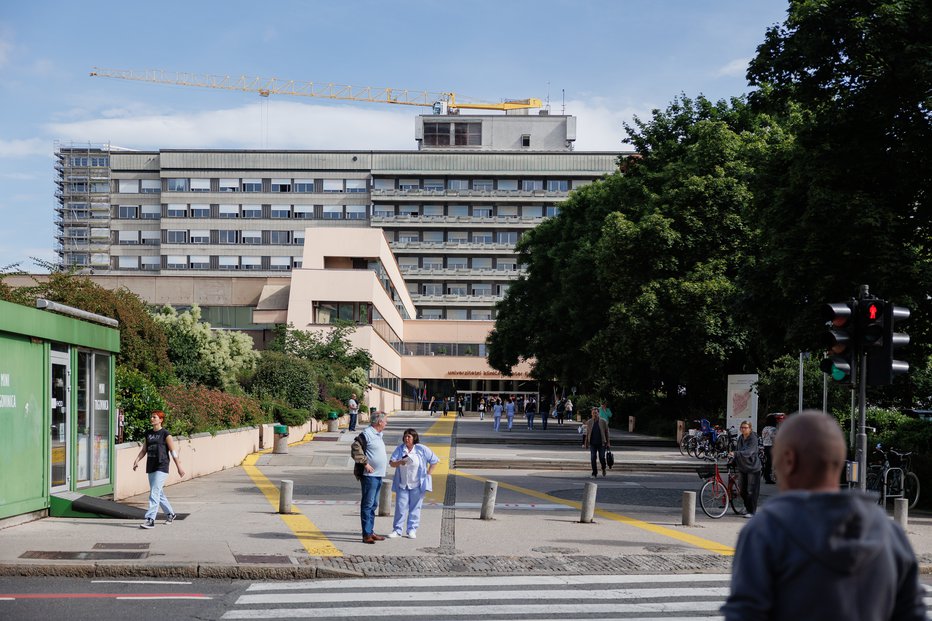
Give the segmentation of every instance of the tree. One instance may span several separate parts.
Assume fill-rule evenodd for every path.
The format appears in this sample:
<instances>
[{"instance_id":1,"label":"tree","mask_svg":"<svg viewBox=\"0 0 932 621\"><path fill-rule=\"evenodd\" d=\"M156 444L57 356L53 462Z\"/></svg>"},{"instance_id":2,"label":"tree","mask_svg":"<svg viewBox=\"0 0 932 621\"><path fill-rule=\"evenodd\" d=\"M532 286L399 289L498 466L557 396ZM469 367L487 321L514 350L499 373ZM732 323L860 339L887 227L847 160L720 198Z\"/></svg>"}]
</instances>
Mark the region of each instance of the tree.
<instances>
[{"instance_id":1,"label":"tree","mask_svg":"<svg viewBox=\"0 0 932 621\"><path fill-rule=\"evenodd\" d=\"M638 156L623 163L625 170L573 193L556 217L524 235L517 248L528 272L510 288L499 308L496 326L489 339L489 362L503 372L522 358L536 358L535 372L541 377L557 377L607 397L632 389L647 397L660 391L672 400L686 394L686 401L707 408L720 401L727 373L746 371L749 340L743 317L735 312L741 293L736 284L742 270L755 262L757 231L746 218L754 196L755 162L772 142L786 139L769 117L753 114L742 100L712 102L701 96L693 99L682 96L644 123L638 119L627 129Z\"/></svg>"},{"instance_id":2,"label":"tree","mask_svg":"<svg viewBox=\"0 0 932 621\"><path fill-rule=\"evenodd\" d=\"M135 294L124 288L112 290L100 286L86 277L77 274L72 270L62 270L51 264L40 262L40 266L51 270L48 276L34 277L34 286L15 288L0 285L0 297L9 301L34 307L36 298L43 298L115 319L119 322L120 340L120 351L117 358L118 363L130 369L135 369L150 377L158 386L166 383L172 377L172 367L169 360L166 336L162 329L153 319L145 303Z\"/></svg>"},{"instance_id":3,"label":"tree","mask_svg":"<svg viewBox=\"0 0 932 621\"><path fill-rule=\"evenodd\" d=\"M170 306L163 307L155 317L156 322L161 325L167 336L169 355L179 380L187 384L195 383L217 389L234 390L238 388L237 375L252 370L259 355L253 348L253 340L247 335L237 331L212 330L210 324L200 321L201 315L200 308L195 304L190 310L180 313Z\"/></svg>"},{"instance_id":4,"label":"tree","mask_svg":"<svg viewBox=\"0 0 932 621\"><path fill-rule=\"evenodd\" d=\"M795 139L769 155L769 172L761 175L754 217L763 229L761 261L747 279L748 307L763 325L776 324L785 326L785 343L770 342L771 350L790 344L793 349L808 350L816 340L818 304L853 297L859 284L870 284L874 293L914 310L909 325L913 343L907 355L921 364L932 345L932 303L926 294L932 287L930 184L932 177L932 28L932 5L918 0L791 0L786 21L769 29L750 66L747 79L758 90L750 96L754 110L781 117Z\"/></svg>"}]
</instances>

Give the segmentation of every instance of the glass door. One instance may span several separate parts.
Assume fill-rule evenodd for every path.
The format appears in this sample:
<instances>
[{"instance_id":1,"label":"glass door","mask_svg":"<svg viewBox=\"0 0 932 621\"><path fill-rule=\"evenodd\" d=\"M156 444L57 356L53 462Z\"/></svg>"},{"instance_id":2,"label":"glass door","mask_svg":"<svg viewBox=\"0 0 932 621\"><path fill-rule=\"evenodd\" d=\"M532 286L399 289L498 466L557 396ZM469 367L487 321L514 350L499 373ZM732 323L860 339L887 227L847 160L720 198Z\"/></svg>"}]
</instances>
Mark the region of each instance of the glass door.
<instances>
[{"instance_id":1,"label":"glass door","mask_svg":"<svg viewBox=\"0 0 932 621\"><path fill-rule=\"evenodd\" d=\"M66 490L69 486L68 466L69 460L68 450L69 390L69 358L67 353L52 351L51 356L51 426L50 430L51 472L50 480L52 492Z\"/></svg>"}]
</instances>

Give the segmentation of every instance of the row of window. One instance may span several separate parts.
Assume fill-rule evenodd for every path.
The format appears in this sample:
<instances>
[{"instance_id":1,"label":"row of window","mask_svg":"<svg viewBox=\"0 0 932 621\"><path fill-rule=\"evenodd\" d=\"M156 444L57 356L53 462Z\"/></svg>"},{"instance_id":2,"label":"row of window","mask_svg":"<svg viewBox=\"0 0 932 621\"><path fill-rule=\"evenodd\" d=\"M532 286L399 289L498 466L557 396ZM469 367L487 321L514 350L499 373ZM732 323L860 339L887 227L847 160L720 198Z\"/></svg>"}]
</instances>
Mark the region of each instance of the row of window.
<instances>
[{"instance_id":1,"label":"row of window","mask_svg":"<svg viewBox=\"0 0 932 621\"><path fill-rule=\"evenodd\" d=\"M511 271L517 271L517 259L513 258L451 256L447 257L439 256L403 256L397 257L398 265L402 272L419 269L431 270L450 269L461 269Z\"/></svg>"},{"instance_id":2,"label":"row of window","mask_svg":"<svg viewBox=\"0 0 932 621\"><path fill-rule=\"evenodd\" d=\"M67 160L67 165L74 167L109 167L109 156L70 156L66 158Z\"/></svg>"},{"instance_id":3,"label":"row of window","mask_svg":"<svg viewBox=\"0 0 932 621\"><path fill-rule=\"evenodd\" d=\"M440 296L445 295L486 297L495 296L503 296L508 289L509 285L505 284L494 285L491 283L432 283L409 283L409 289L412 294L419 294L427 296Z\"/></svg>"},{"instance_id":4,"label":"row of window","mask_svg":"<svg viewBox=\"0 0 932 621\"><path fill-rule=\"evenodd\" d=\"M513 179L509 178L485 179L451 178L447 179L437 178L375 178L373 182L373 190L428 191L442 191L446 190L463 191L467 190L491 192L496 191L535 191L546 190L552 192L568 192L572 186L569 179ZM571 183L574 188L589 181L578 180Z\"/></svg>"},{"instance_id":5,"label":"row of window","mask_svg":"<svg viewBox=\"0 0 932 621\"><path fill-rule=\"evenodd\" d=\"M261 193L366 193L369 188L367 179L317 179L307 178L303 179L221 178L193 178L181 177L150 180L126 179L116 180L116 191L121 194L131 194L164 192L180 192Z\"/></svg>"},{"instance_id":6,"label":"row of window","mask_svg":"<svg viewBox=\"0 0 932 621\"><path fill-rule=\"evenodd\" d=\"M375 204L372 208L372 216L390 218L397 216L408 217L422 217L427 218L444 216L486 218L496 217L501 218L523 218L527 219L556 216L559 212L559 207L555 205L467 205L463 204L453 205L426 204L422 205L412 204L399 205L385 204Z\"/></svg>"},{"instance_id":7,"label":"row of window","mask_svg":"<svg viewBox=\"0 0 932 621\"><path fill-rule=\"evenodd\" d=\"M480 321L491 321L493 317L493 311L489 309L439 308L423 308L419 310L418 319L433 320L443 320L441 319L463 321L469 320Z\"/></svg>"},{"instance_id":8,"label":"row of window","mask_svg":"<svg viewBox=\"0 0 932 621\"><path fill-rule=\"evenodd\" d=\"M222 255L157 255L155 256L121 256L113 257L112 267L116 269L135 270L158 270L162 269L177 270L219 270L268 271L289 271L293 268L300 268L302 264L302 256L252 256Z\"/></svg>"},{"instance_id":9,"label":"row of window","mask_svg":"<svg viewBox=\"0 0 932 621\"><path fill-rule=\"evenodd\" d=\"M492 231L430 230L423 231L384 231L388 240L403 243L416 243L477 244L503 244L512 246L516 244L520 234L516 231Z\"/></svg>"},{"instance_id":10,"label":"row of window","mask_svg":"<svg viewBox=\"0 0 932 621\"><path fill-rule=\"evenodd\" d=\"M430 121L424 121L424 143L428 146L481 146L481 121L434 122Z\"/></svg>"}]
</instances>

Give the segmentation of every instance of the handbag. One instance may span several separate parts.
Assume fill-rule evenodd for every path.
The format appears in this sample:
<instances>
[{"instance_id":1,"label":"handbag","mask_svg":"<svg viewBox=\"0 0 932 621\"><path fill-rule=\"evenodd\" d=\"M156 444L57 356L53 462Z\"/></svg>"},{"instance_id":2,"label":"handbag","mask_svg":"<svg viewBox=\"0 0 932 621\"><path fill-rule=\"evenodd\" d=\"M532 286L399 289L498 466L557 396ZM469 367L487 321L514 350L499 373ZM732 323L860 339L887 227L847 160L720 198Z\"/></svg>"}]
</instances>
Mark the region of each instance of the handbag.
<instances>
[{"instance_id":1,"label":"handbag","mask_svg":"<svg viewBox=\"0 0 932 621\"><path fill-rule=\"evenodd\" d=\"M609 469L612 469L614 464L614 458L613 453L611 450L607 450L605 455L607 464Z\"/></svg>"}]
</instances>

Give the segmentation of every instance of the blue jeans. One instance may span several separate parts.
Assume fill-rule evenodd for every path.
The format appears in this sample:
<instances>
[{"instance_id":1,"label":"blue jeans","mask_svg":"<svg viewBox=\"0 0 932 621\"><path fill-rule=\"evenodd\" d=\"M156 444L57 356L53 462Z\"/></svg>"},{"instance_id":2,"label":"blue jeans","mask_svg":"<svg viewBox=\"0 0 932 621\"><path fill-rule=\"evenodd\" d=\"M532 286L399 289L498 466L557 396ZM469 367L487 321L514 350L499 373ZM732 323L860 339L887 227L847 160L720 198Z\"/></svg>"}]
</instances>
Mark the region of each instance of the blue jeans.
<instances>
[{"instance_id":1,"label":"blue jeans","mask_svg":"<svg viewBox=\"0 0 932 621\"><path fill-rule=\"evenodd\" d=\"M527 425L528 429L532 430L534 421L535 414L531 413L527 413L529 414L526 414L527 421Z\"/></svg>"},{"instance_id":2,"label":"blue jeans","mask_svg":"<svg viewBox=\"0 0 932 621\"><path fill-rule=\"evenodd\" d=\"M413 489L397 489L396 494L395 511L393 523L393 530L400 534L405 532L410 533L417 530L420 522L420 515L425 493L420 487ZM402 529L405 523L405 516L407 519L407 530Z\"/></svg>"},{"instance_id":3,"label":"blue jeans","mask_svg":"<svg viewBox=\"0 0 932 621\"><path fill-rule=\"evenodd\" d=\"M493 430L497 432L499 431L501 421L501 417L499 416L494 416L493 419L494 424L493 426Z\"/></svg>"},{"instance_id":4,"label":"blue jeans","mask_svg":"<svg viewBox=\"0 0 932 621\"><path fill-rule=\"evenodd\" d=\"M373 534L374 530L375 516L382 479L382 477L363 475L361 479L362 497L360 508L360 514L363 537Z\"/></svg>"},{"instance_id":5,"label":"blue jeans","mask_svg":"<svg viewBox=\"0 0 932 621\"><path fill-rule=\"evenodd\" d=\"M163 507L166 515L173 514L174 512L163 490L164 482L169 477L168 473L160 471L149 473L147 475L150 487L149 504L148 509L145 515L145 519L155 519L158 513L159 506Z\"/></svg>"},{"instance_id":6,"label":"blue jeans","mask_svg":"<svg viewBox=\"0 0 932 621\"><path fill-rule=\"evenodd\" d=\"M512 416L507 416L507 430L511 431L512 429L514 416L513 418L513 414Z\"/></svg>"},{"instance_id":7,"label":"blue jeans","mask_svg":"<svg viewBox=\"0 0 932 621\"><path fill-rule=\"evenodd\" d=\"M355 431L358 413L349 412L349 431Z\"/></svg>"}]
</instances>

